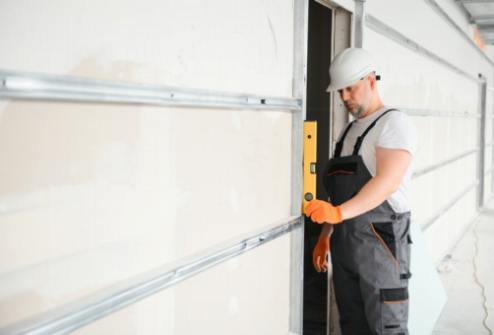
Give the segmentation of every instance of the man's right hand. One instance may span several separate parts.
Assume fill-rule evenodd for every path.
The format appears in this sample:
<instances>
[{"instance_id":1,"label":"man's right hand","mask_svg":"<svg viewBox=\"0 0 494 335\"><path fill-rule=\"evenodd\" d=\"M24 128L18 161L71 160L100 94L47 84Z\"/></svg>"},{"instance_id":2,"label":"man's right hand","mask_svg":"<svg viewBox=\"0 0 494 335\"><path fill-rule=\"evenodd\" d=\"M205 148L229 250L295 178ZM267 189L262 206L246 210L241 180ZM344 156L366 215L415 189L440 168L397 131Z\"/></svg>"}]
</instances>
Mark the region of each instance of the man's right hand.
<instances>
[{"instance_id":1,"label":"man's right hand","mask_svg":"<svg viewBox=\"0 0 494 335\"><path fill-rule=\"evenodd\" d=\"M330 248L329 237L321 235L318 240L317 244L313 250L313 263L315 268L317 272L327 272L328 267L328 263L327 256L328 258Z\"/></svg>"},{"instance_id":2,"label":"man's right hand","mask_svg":"<svg viewBox=\"0 0 494 335\"><path fill-rule=\"evenodd\" d=\"M343 219L342 216L341 206L334 206L329 202L317 199L315 199L308 202L304 210L307 217L310 217L313 222L320 224L328 223L333 224L337 224L341 223Z\"/></svg>"}]
</instances>

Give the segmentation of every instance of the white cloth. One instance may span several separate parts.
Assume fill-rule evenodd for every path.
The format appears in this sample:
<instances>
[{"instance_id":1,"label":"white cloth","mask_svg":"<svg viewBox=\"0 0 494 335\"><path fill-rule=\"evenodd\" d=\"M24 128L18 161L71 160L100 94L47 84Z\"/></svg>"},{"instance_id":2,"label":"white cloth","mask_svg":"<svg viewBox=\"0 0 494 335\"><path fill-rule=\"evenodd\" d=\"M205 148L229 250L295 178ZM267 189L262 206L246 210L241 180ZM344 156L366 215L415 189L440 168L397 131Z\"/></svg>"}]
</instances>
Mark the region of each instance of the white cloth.
<instances>
[{"instance_id":1,"label":"white cloth","mask_svg":"<svg viewBox=\"0 0 494 335\"><path fill-rule=\"evenodd\" d=\"M413 170L413 158L417 149L417 141L416 130L408 116L405 113L395 109L379 119L373 129L369 131L364 139L359 153L362 157L365 165L373 177L376 173L376 147L380 147L390 149L402 149L408 151L412 156L412 162L408 168L404 177L397 191L392 194L387 200L395 212L400 213L410 211L410 203L408 193L410 183ZM368 116L357 120L352 126L347 135L344 142L341 156L347 156L352 154L357 137L361 135L374 120L391 107L385 106ZM339 136L340 139L346 127Z\"/></svg>"}]
</instances>

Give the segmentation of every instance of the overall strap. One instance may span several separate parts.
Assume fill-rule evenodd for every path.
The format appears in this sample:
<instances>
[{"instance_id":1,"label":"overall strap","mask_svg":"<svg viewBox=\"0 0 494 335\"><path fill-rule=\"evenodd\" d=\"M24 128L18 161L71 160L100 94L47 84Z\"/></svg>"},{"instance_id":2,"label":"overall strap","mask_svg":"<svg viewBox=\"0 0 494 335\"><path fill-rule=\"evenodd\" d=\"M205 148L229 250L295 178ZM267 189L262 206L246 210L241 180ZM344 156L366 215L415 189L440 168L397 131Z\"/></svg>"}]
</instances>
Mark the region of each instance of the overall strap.
<instances>
[{"instance_id":1,"label":"overall strap","mask_svg":"<svg viewBox=\"0 0 494 335\"><path fill-rule=\"evenodd\" d=\"M358 155L358 153L362 144L363 141L368 132L375 126L379 119L388 113L392 111L398 111L395 109L391 109L387 110L383 113L371 123L367 129L363 132L363 134L358 137L356 143L354 147L353 155Z\"/></svg>"},{"instance_id":2,"label":"overall strap","mask_svg":"<svg viewBox=\"0 0 494 335\"><path fill-rule=\"evenodd\" d=\"M347 127L342 136L340 140L340 141L337 142L334 153L334 158L340 157L343 146L344 141L350 129L355 121L352 121Z\"/></svg>"}]
</instances>

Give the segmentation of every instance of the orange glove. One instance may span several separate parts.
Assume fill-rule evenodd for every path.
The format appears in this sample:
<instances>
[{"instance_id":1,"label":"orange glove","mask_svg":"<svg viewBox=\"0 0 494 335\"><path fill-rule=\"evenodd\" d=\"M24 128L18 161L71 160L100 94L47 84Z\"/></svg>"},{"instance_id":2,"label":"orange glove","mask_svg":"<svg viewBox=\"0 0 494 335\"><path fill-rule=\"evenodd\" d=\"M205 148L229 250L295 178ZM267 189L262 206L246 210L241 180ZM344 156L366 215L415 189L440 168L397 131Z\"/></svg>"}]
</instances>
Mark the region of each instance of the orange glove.
<instances>
[{"instance_id":1,"label":"orange glove","mask_svg":"<svg viewBox=\"0 0 494 335\"><path fill-rule=\"evenodd\" d=\"M327 258L330 250L330 245L329 238L324 236L320 236L316 245L313 250L312 257L313 255L313 264L317 272L327 272L328 266L328 262Z\"/></svg>"},{"instance_id":2,"label":"orange glove","mask_svg":"<svg viewBox=\"0 0 494 335\"><path fill-rule=\"evenodd\" d=\"M315 199L309 202L305 209L305 214L311 218L311 220L320 224L325 223L337 224L342 222L342 217L341 210L340 206L335 206L325 201Z\"/></svg>"}]
</instances>

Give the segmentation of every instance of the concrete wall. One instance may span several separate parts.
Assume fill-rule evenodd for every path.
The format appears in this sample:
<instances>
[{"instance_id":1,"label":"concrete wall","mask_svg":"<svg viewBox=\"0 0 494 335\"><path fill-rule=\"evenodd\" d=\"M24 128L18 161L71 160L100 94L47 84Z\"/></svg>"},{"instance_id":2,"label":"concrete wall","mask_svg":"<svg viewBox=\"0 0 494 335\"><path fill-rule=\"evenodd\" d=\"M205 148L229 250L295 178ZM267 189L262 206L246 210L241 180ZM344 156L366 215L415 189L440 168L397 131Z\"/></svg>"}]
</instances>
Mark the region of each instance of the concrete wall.
<instances>
[{"instance_id":1,"label":"concrete wall","mask_svg":"<svg viewBox=\"0 0 494 335\"><path fill-rule=\"evenodd\" d=\"M415 111L430 111L430 116L413 116L412 118L418 131L419 147L415 162L416 169L429 166L478 146L479 84L426 57L415 52L367 28L365 32L364 47L370 50L381 62L383 79L381 85L382 95L385 103ZM479 72L486 76L489 87L493 85L493 68L456 30L434 11L427 1L370 1L366 2L367 12L440 57L476 78ZM424 223L440 209L449 203L453 197L475 181L476 173L477 156L473 154L435 171L414 179L412 190L412 197L414 212L414 221L420 225ZM476 190L472 189L467 195L425 232L429 250L435 262L440 261L456 242L476 214ZM454 2L450 1L439 2L454 19L461 20L462 16L455 12ZM436 111L442 114L468 114L464 116L435 116ZM486 103L492 116L492 93ZM491 125L487 130L487 136L492 139ZM460 26L468 29L466 22L459 22ZM486 160L492 165L489 154Z\"/></svg>"},{"instance_id":2,"label":"concrete wall","mask_svg":"<svg viewBox=\"0 0 494 335\"><path fill-rule=\"evenodd\" d=\"M291 113L284 111L252 111L37 102L0 101L0 327L61 305L67 302L241 234L284 220L290 215L291 187ZM223 0L209 1L51 1L0 1L0 39L2 46L0 65L2 69L84 77L129 82L292 97L293 5L281 0L244 2ZM81 330L88 334L186 334L197 333L232 334L279 334L288 332L290 239L284 238L234 260Z\"/></svg>"}]
</instances>

